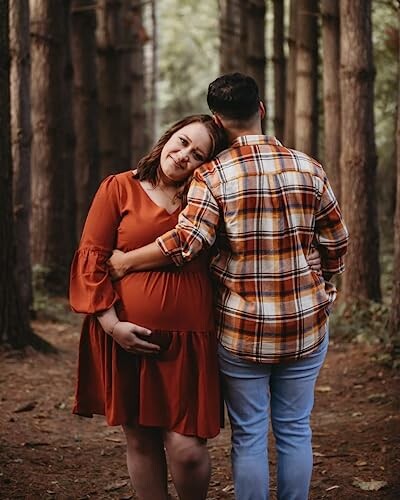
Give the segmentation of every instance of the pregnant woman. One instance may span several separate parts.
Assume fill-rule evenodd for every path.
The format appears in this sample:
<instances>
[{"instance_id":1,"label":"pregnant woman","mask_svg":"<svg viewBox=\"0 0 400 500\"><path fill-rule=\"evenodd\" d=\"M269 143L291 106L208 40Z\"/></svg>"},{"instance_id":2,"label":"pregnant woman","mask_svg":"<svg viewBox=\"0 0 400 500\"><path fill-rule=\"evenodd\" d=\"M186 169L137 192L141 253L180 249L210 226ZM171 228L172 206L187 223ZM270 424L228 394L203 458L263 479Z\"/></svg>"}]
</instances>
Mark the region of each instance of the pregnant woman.
<instances>
[{"instance_id":1,"label":"pregnant woman","mask_svg":"<svg viewBox=\"0 0 400 500\"><path fill-rule=\"evenodd\" d=\"M127 464L132 483L140 500L168 500L166 453L174 484L181 499L193 500L206 498L210 475L210 462L205 440L217 435L220 428L220 408L216 340L213 324L211 284L209 280L206 255L179 269L173 265L153 271L131 273L113 284L106 264L114 248L125 252L144 246L175 226L184 203L185 187L194 169L226 147L225 136L209 115L194 115L179 121L164 134L149 154L139 162L137 169L106 178L96 194L88 214L79 248L76 253L71 270L70 301L74 311L87 314L83 324L79 352L78 375L74 413L85 416L105 415L109 425L122 425L127 441Z\"/></svg>"}]
</instances>

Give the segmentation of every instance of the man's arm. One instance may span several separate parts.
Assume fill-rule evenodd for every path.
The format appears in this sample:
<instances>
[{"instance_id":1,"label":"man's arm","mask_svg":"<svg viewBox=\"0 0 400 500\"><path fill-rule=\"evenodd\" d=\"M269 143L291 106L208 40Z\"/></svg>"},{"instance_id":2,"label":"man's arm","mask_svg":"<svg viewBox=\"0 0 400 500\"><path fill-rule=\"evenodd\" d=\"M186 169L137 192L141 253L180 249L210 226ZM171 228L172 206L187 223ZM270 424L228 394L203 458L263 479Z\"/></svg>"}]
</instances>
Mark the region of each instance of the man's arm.
<instances>
[{"instance_id":1,"label":"man's arm","mask_svg":"<svg viewBox=\"0 0 400 500\"><path fill-rule=\"evenodd\" d=\"M154 242L143 247L127 252L123 252L119 250L114 250L112 255L108 261L109 269L112 279L116 280L133 271L145 271L172 264L172 261L170 257L164 255L156 243Z\"/></svg>"},{"instance_id":2,"label":"man's arm","mask_svg":"<svg viewBox=\"0 0 400 500\"><path fill-rule=\"evenodd\" d=\"M138 249L125 253L115 250L108 262L112 279L119 279L129 272L149 270L175 263L175 265L180 266L196 257L203 249L208 248L214 243L216 230L219 220L219 207L206 185L200 176L194 177L188 195L188 202L186 207L180 215L177 226L172 230L159 237L156 241Z\"/></svg>"},{"instance_id":3,"label":"man's arm","mask_svg":"<svg viewBox=\"0 0 400 500\"><path fill-rule=\"evenodd\" d=\"M342 273L344 269L343 257L347 250L348 244L349 234L342 217L340 209L337 201L327 178L325 176L319 209L316 214L315 237L317 244L317 248L321 254L322 272L324 279L328 281L333 275Z\"/></svg>"}]
</instances>

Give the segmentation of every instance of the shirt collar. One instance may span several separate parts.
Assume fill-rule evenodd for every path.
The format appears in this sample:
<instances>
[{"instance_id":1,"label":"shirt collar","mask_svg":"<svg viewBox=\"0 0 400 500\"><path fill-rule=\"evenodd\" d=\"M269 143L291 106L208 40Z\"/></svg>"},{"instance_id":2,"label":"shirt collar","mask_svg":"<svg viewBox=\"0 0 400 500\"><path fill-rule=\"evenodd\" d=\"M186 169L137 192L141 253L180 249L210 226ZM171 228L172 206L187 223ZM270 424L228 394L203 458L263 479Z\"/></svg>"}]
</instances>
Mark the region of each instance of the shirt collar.
<instances>
[{"instance_id":1,"label":"shirt collar","mask_svg":"<svg viewBox=\"0 0 400 500\"><path fill-rule=\"evenodd\" d=\"M246 145L268 145L282 146L281 142L273 136L261 135L246 135L238 137L232 142L231 147L238 147Z\"/></svg>"}]
</instances>

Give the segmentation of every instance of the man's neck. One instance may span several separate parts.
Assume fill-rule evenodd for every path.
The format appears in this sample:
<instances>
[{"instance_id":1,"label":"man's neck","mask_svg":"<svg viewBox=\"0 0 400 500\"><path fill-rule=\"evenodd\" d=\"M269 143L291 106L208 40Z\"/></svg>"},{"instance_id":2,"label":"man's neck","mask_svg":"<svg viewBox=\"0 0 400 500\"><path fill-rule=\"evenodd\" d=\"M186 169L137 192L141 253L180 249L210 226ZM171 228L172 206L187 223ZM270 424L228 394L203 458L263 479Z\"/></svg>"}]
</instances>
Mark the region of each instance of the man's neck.
<instances>
[{"instance_id":1,"label":"man's neck","mask_svg":"<svg viewBox=\"0 0 400 500\"><path fill-rule=\"evenodd\" d=\"M228 136L229 142L231 143L237 138L241 136L250 135L263 135L263 130L262 132L261 124L259 125L255 125L255 126L243 129L232 128L226 127L225 129Z\"/></svg>"}]
</instances>

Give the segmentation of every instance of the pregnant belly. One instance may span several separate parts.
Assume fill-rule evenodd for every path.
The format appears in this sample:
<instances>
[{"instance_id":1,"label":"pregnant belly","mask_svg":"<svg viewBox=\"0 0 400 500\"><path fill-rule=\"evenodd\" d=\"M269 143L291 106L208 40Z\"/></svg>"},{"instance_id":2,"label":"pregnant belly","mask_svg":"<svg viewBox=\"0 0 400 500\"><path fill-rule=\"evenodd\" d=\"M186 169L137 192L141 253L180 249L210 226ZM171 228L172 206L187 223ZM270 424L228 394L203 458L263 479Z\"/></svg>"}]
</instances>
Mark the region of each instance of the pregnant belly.
<instances>
[{"instance_id":1,"label":"pregnant belly","mask_svg":"<svg viewBox=\"0 0 400 500\"><path fill-rule=\"evenodd\" d=\"M130 274L115 284L115 288L121 300L117 305L117 310L121 320L129 321L151 329L190 331L208 331L214 329L212 309L212 293L211 284L207 276L202 273L143 272Z\"/></svg>"}]
</instances>

